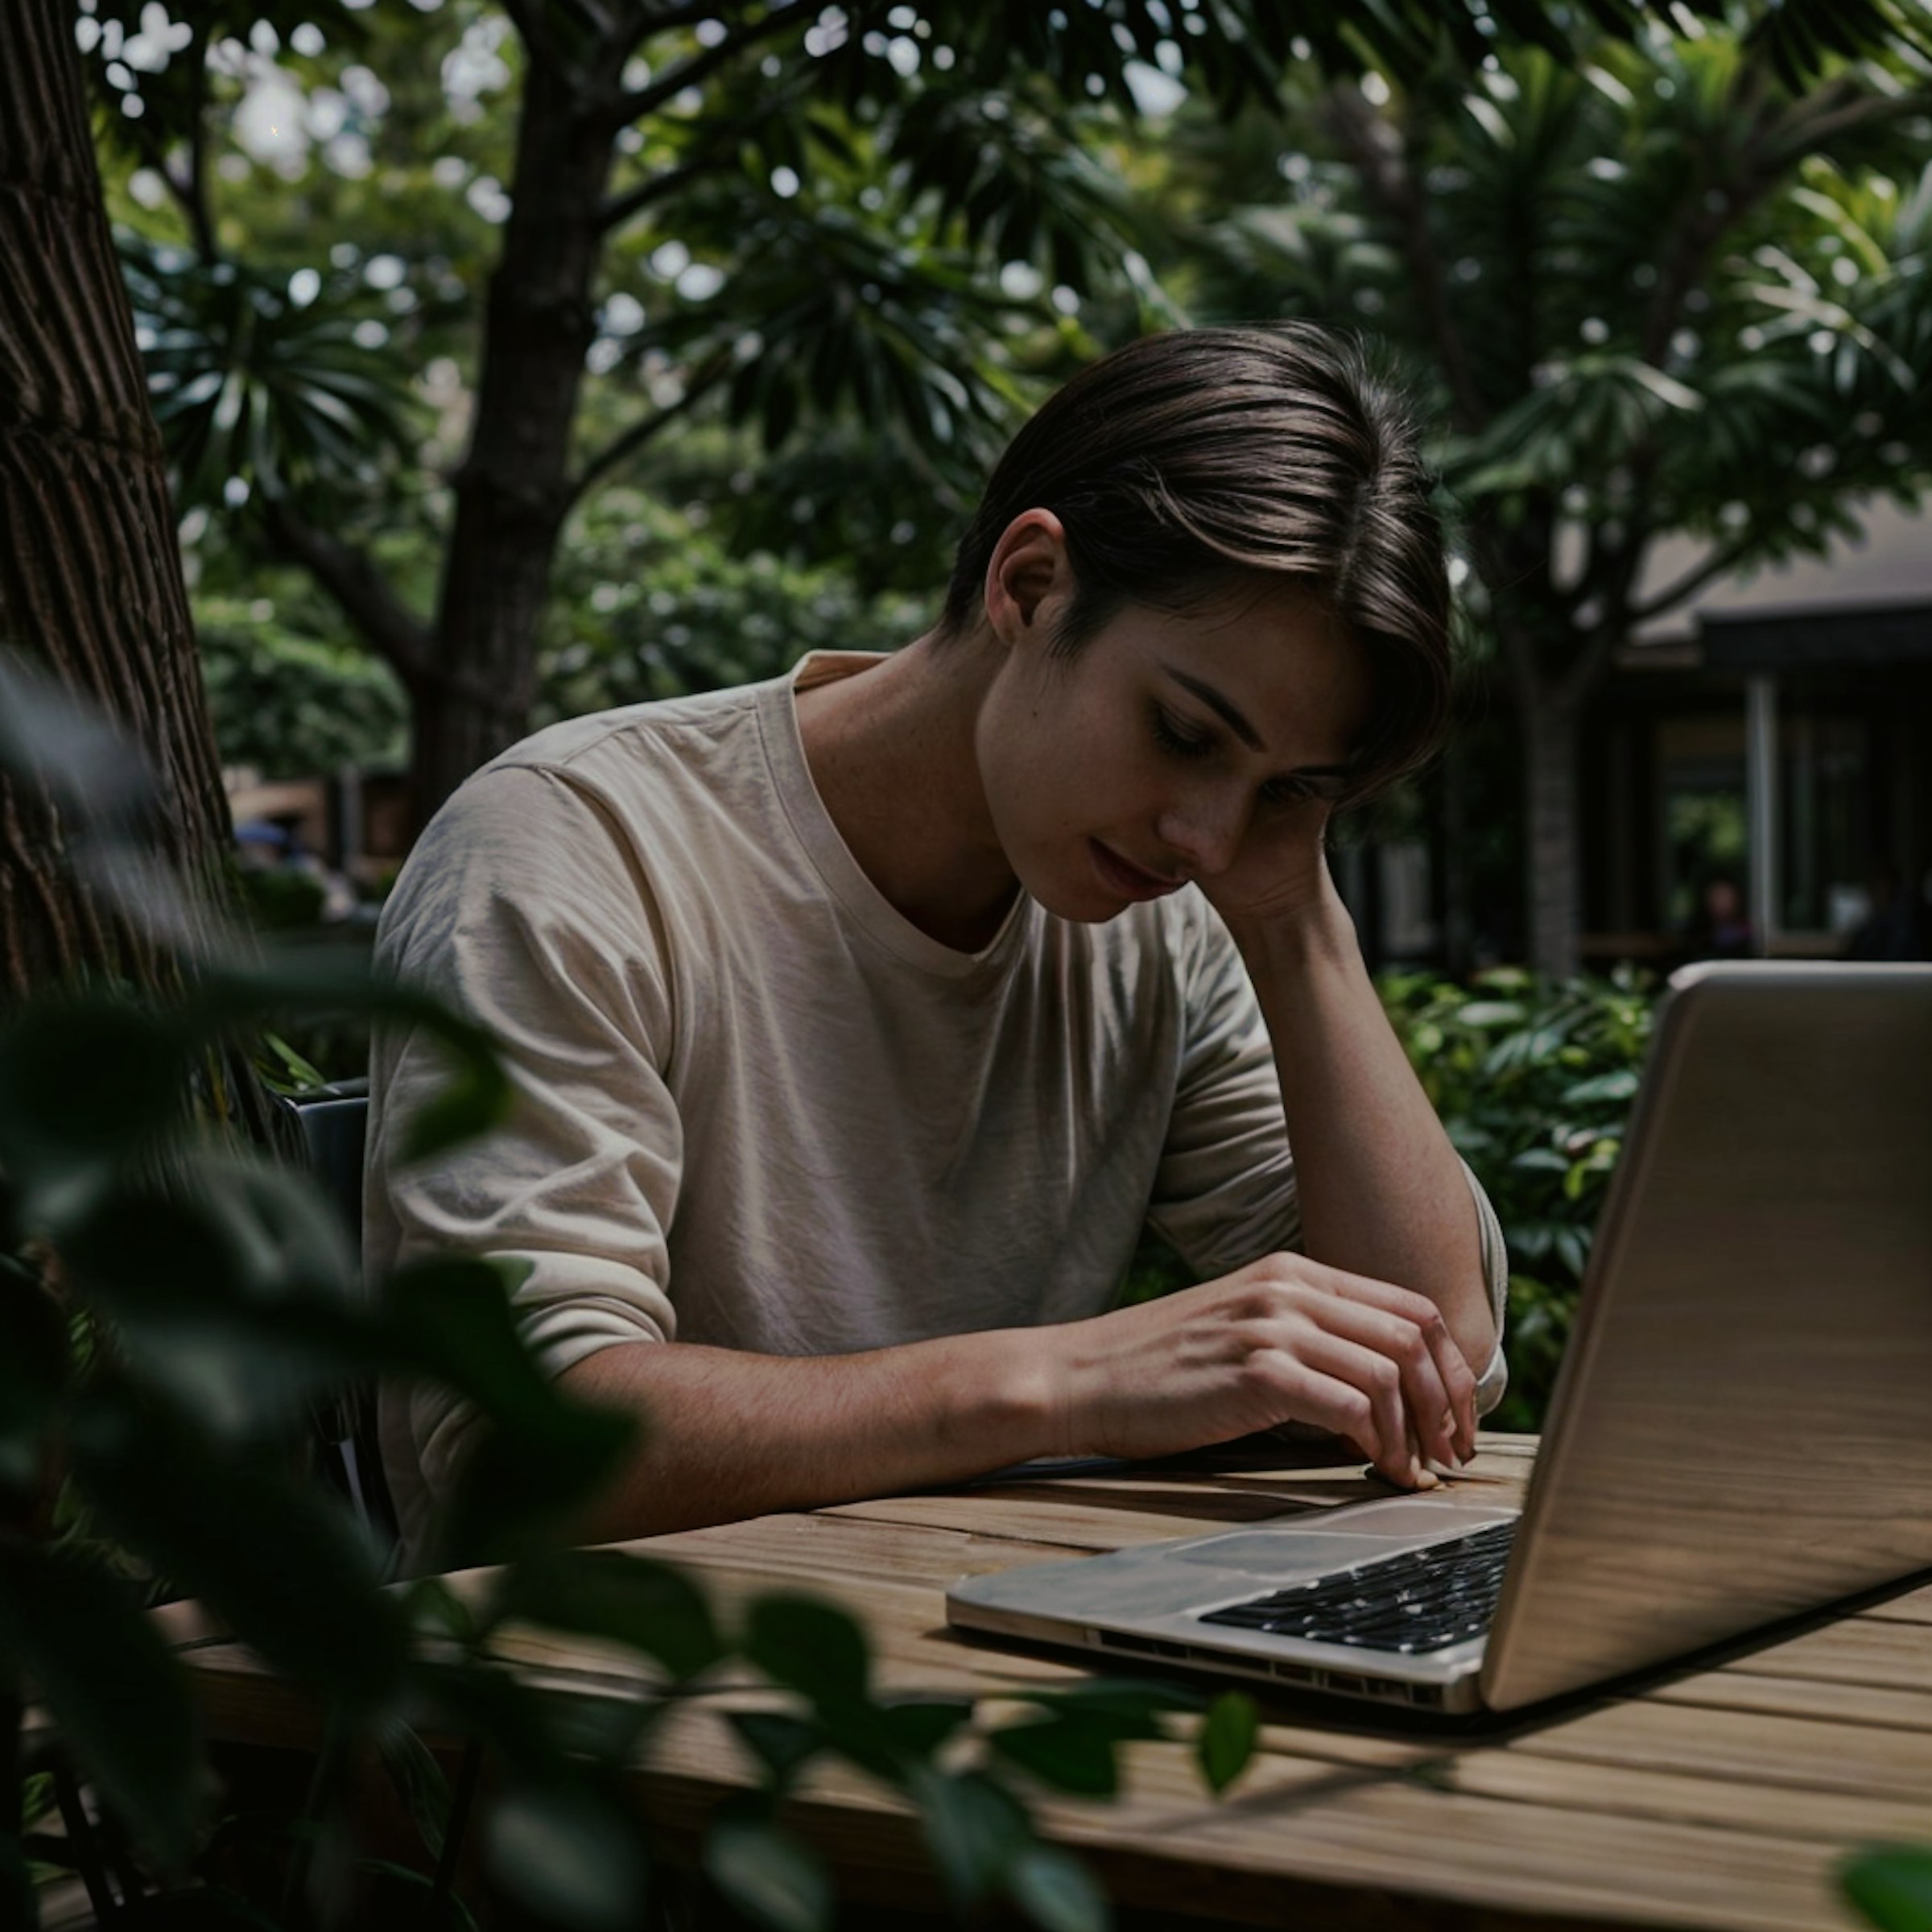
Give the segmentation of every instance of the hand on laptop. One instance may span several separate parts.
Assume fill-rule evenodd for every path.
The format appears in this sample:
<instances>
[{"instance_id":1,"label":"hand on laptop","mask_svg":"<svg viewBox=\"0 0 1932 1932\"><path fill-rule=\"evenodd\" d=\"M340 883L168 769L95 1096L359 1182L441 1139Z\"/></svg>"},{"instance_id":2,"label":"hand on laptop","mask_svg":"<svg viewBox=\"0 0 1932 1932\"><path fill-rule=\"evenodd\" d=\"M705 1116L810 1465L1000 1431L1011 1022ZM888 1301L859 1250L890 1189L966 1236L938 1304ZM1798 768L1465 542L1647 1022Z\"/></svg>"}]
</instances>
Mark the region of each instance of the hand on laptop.
<instances>
[{"instance_id":1,"label":"hand on laptop","mask_svg":"<svg viewBox=\"0 0 1932 1932\"><path fill-rule=\"evenodd\" d=\"M1219 1280L1054 1331L1065 1451L1142 1458L1171 1454L1296 1420L1350 1438L1386 1476L1405 1487L1421 1487L1426 1458L1453 1466L1475 1451L1474 1377L1432 1302L1419 1294L1295 1255L1278 1253Z\"/></svg>"}]
</instances>

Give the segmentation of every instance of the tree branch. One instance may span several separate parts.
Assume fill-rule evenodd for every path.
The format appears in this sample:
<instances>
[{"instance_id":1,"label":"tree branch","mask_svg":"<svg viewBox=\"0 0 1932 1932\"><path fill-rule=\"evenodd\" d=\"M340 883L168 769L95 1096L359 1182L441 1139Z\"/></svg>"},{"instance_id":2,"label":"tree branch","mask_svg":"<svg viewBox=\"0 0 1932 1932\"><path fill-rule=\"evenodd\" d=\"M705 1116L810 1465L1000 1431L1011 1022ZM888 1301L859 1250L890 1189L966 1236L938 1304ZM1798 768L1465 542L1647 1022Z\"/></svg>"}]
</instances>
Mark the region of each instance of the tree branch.
<instances>
[{"instance_id":1,"label":"tree branch","mask_svg":"<svg viewBox=\"0 0 1932 1932\"><path fill-rule=\"evenodd\" d=\"M341 539L307 522L283 497L264 492L260 498L262 526L271 542L286 557L305 568L392 667L404 679L421 676L430 667L430 629L407 610L371 557Z\"/></svg>"},{"instance_id":2,"label":"tree branch","mask_svg":"<svg viewBox=\"0 0 1932 1932\"><path fill-rule=\"evenodd\" d=\"M1396 223L1450 392L1457 427L1468 435L1484 428L1488 417L1460 336L1448 309L1441 265L1427 222L1426 203L1414 179L1390 146L1380 124L1356 88L1347 85L1333 89L1328 97L1328 120L1352 167Z\"/></svg>"},{"instance_id":3,"label":"tree branch","mask_svg":"<svg viewBox=\"0 0 1932 1932\"><path fill-rule=\"evenodd\" d=\"M1747 537L1716 551L1642 605L1632 606L1629 614L1632 625L1644 625L1686 599L1710 581L1737 568L1759 547L1756 537Z\"/></svg>"},{"instance_id":4,"label":"tree branch","mask_svg":"<svg viewBox=\"0 0 1932 1932\"><path fill-rule=\"evenodd\" d=\"M607 198L598 212L597 225L605 233L620 226L646 208L667 197L705 175L723 171L735 165L733 159L716 155L668 169L630 190Z\"/></svg>"},{"instance_id":5,"label":"tree branch","mask_svg":"<svg viewBox=\"0 0 1932 1932\"><path fill-rule=\"evenodd\" d=\"M566 506L574 505L584 493L675 421L687 413L705 395L721 382L729 370L731 358L727 352L720 351L709 358L692 377L678 401L654 411L627 428L588 461L567 488Z\"/></svg>"},{"instance_id":6,"label":"tree branch","mask_svg":"<svg viewBox=\"0 0 1932 1932\"><path fill-rule=\"evenodd\" d=\"M774 4L760 20L675 65L660 78L621 96L612 109L610 125L613 132L655 111L683 90L698 84L749 47L782 32L806 27L810 17L806 7ZM646 27L647 35L706 17L715 17L715 5L701 7L675 9L650 19Z\"/></svg>"}]
</instances>

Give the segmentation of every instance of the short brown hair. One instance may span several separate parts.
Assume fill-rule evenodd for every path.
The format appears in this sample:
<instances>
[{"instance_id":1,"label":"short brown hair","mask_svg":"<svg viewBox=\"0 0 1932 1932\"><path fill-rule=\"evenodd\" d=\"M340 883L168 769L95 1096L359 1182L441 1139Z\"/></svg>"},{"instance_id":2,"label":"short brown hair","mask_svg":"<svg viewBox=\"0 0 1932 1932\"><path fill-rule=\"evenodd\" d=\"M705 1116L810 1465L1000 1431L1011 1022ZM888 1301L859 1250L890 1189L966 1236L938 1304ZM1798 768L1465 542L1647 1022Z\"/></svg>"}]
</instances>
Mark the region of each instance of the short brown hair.
<instances>
[{"instance_id":1,"label":"short brown hair","mask_svg":"<svg viewBox=\"0 0 1932 1932\"><path fill-rule=\"evenodd\" d=\"M1030 507L1050 510L1062 522L1078 588L1052 647L1070 657L1125 605L1187 611L1260 575L1294 582L1318 594L1368 654L1374 707L1347 795L1362 798L1426 762L1445 731L1451 704L1450 598L1441 526L1409 406L1373 369L1362 346L1305 324L1173 331L1140 340L1092 365L1049 398L1001 456L956 554L940 625L942 636L963 635L975 621L993 550L1013 519Z\"/></svg>"}]
</instances>

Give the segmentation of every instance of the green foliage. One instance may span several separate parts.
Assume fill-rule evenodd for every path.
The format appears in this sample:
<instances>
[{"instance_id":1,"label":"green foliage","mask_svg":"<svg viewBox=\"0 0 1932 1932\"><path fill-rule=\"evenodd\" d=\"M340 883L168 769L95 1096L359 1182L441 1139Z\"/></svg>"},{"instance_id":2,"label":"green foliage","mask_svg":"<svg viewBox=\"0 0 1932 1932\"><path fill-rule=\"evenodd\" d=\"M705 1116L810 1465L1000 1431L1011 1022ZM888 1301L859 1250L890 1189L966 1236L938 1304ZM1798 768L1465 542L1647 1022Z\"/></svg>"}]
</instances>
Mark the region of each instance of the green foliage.
<instances>
[{"instance_id":1,"label":"green foliage","mask_svg":"<svg viewBox=\"0 0 1932 1932\"><path fill-rule=\"evenodd\" d=\"M194 599L196 634L208 697L223 764L254 767L267 780L312 777L351 766L364 770L399 768L407 753L407 701L394 673L362 650L332 640L328 629L308 627L322 614L288 611L287 604L259 595L245 599L210 588Z\"/></svg>"},{"instance_id":2,"label":"green foliage","mask_svg":"<svg viewBox=\"0 0 1932 1932\"><path fill-rule=\"evenodd\" d=\"M316 514L366 492L381 460L409 444L413 397L404 371L380 350L388 331L374 318L374 295L358 281L332 274L316 294L299 300L285 274L200 261L183 249L147 245L137 234L122 234L123 270L147 367L150 395L168 454L178 506L242 502L254 490L271 497L300 489ZM378 340L365 346L363 330L373 323Z\"/></svg>"},{"instance_id":3,"label":"green foliage","mask_svg":"<svg viewBox=\"0 0 1932 1932\"><path fill-rule=\"evenodd\" d=\"M619 486L605 490L585 506L559 560L559 596L545 621L538 723L613 706L734 685L779 674L808 650L891 650L922 634L935 613L928 600L888 590L867 597L857 588L848 564L790 565L768 551L747 557L735 556L700 504L674 512L640 491Z\"/></svg>"},{"instance_id":4,"label":"green foliage","mask_svg":"<svg viewBox=\"0 0 1932 1932\"><path fill-rule=\"evenodd\" d=\"M425 1873L468 1822L419 1732L473 1740L493 1762L482 1835L496 1882L544 1923L591 1932L638 1924L651 1876L645 1834L621 1780L672 1700L749 1668L770 1686L770 1707L732 1711L760 1782L717 1818L703 1856L716 1889L753 1924L794 1932L831 1925L834 1896L819 1856L777 1822L778 1803L813 1758L840 1758L914 1803L946 1887L964 1916L1001 1902L1051 1932L1104 1926L1106 1904L1077 1864L1035 1835L1026 1790L1113 1791L1117 1748L1203 1706L1191 1692L1117 1682L1018 1694L1027 1715L982 1730L970 1699L886 1696L874 1688L864 1629L832 1604L774 1592L727 1620L682 1571L625 1552L562 1548L557 1525L582 1509L634 1439L632 1418L574 1402L543 1375L517 1335L505 1274L475 1258L419 1261L366 1299L347 1242L314 1184L238 1146L196 1115L192 1078L214 1038L295 1012L349 1009L425 1029L450 1058L449 1085L408 1125L405 1158L430 1158L500 1120L510 1091L490 1042L472 1025L341 956L287 951L256 960L184 959L184 991L166 1001L87 989L27 1007L0 1035L0 1685L31 1679L64 1755L176 1893L155 1918L219 1913L256 1926L308 1923L307 1888L341 1851L342 1777L359 1756L379 1755L423 1833L425 1872L376 1860L368 1868L457 1923L466 1916ZM143 1592L184 1590L323 1708L326 1738L308 1814L283 1828L289 1880L279 1906L192 1882L216 1798L181 1667L143 1613ZM442 1557L499 1563L479 1590L460 1600L436 1575L385 1590L378 1556L343 1501L303 1470L318 1406L378 1376L444 1387L474 1408L484 1435L440 1526ZM126 836L127 783L111 793L117 817L89 821L90 775L72 759L91 739L58 699L0 663L9 766L62 785L78 844ZM620 1647L640 1666L632 1698L569 1698L522 1679L503 1661L505 1636L531 1625ZM1218 1787L1253 1748L1253 1715L1222 1701L1202 1757ZM23 1892L18 1788L0 1841L0 1884ZM152 877L119 911L151 923L163 908ZM35 1534L59 1484L62 1518L90 1534Z\"/></svg>"},{"instance_id":5,"label":"green foliage","mask_svg":"<svg viewBox=\"0 0 1932 1932\"><path fill-rule=\"evenodd\" d=\"M1379 987L1385 1009L1451 1141L1482 1183L1500 1217L1513 1263L1508 1336L1511 1385L1497 1426L1539 1429L1575 1309L1597 1214L1622 1144L1624 1125L1651 1030L1653 993L1645 976L1623 968L1611 979L1554 985L1512 968L1482 973L1468 988L1422 973L1387 976Z\"/></svg>"},{"instance_id":6,"label":"green foliage","mask_svg":"<svg viewBox=\"0 0 1932 1932\"><path fill-rule=\"evenodd\" d=\"M1847 1900L1878 1932L1932 1932L1932 1848L1897 1846L1872 1847L1847 1863L1839 1871L1839 1885Z\"/></svg>"}]
</instances>

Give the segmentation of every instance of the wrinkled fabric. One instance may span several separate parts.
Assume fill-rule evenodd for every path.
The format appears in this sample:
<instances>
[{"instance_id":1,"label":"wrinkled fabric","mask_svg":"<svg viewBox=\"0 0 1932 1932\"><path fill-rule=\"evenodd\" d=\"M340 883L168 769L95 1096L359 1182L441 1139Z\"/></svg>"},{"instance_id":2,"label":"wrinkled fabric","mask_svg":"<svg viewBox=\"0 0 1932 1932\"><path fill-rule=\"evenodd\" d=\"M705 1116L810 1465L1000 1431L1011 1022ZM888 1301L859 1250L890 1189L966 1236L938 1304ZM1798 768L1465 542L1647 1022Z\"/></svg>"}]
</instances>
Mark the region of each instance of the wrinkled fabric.
<instances>
[{"instance_id":1,"label":"wrinkled fabric","mask_svg":"<svg viewBox=\"0 0 1932 1932\"><path fill-rule=\"evenodd\" d=\"M514 1302L522 1333L552 1376L611 1344L680 1340L785 1356L852 1352L966 1331L1070 1321L1105 1311L1148 1222L1206 1279L1300 1242L1295 1183L1268 1034L1238 952L1194 887L1093 926L1059 920L1022 894L988 947L966 955L923 934L886 902L852 859L813 787L797 726L793 689L865 670L869 654L816 653L781 679L572 720L526 739L473 777L438 813L402 870L378 933L381 965L431 989L490 1029L504 1046L517 1100L506 1128L413 1168L398 1160L400 1128L447 1075L432 1041L413 1029L382 1032L374 1055L365 1249L372 1280L433 1253L510 1257L530 1265ZM452 1472L470 1418L442 1391L384 1391L383 1454L408 1549L420 1549L431 1498ZM1507 1265L1494 1216L1472 1178L1500 1333ZM1481 1378L1480 1408L1501 1398L1501 1348Z\"/></svg>"}]
</instances>

